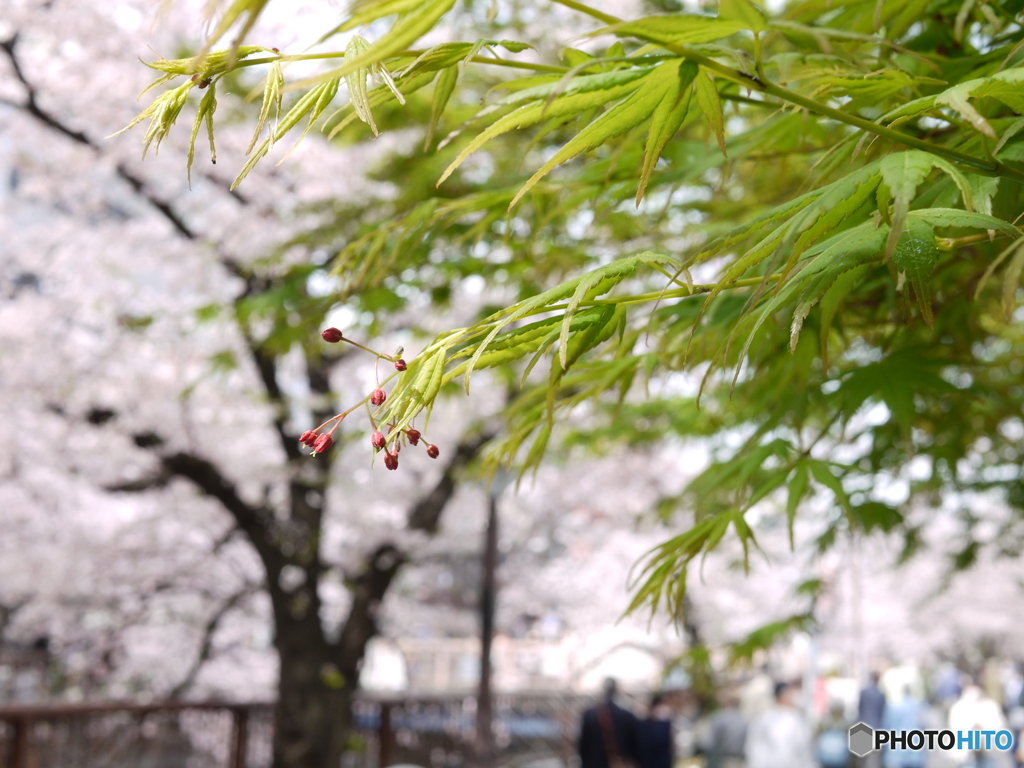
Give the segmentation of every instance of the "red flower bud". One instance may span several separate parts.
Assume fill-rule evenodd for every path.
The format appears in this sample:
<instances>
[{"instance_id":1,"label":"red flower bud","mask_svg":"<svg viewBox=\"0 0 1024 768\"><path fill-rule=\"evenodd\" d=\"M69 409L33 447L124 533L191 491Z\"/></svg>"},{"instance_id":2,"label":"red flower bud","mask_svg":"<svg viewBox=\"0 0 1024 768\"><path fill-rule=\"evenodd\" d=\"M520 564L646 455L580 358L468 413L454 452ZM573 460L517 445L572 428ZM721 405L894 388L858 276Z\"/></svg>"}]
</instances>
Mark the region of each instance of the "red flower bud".
<instances>
[{"instance_id":1,"label":"red flower bud","mask_svg":"<svg viewBox=\"0 0 1024 768\"><path fill-rule=\"evenodd\" d=\"M324 340L329 343L339 343L343 338L342 332L336 328L332 327L324 330L321 335Z\"/></svg>"},{"instance_id":2,"label":"red flower bud","mask_svg":"<svg viewBox=\"0 0 1024 768\"><path fill-rule=\"evenodd\" d=\"M377 451L384 447L386 442L385 437L382 432L378 430L373 432L371 436L371 444Z\"/></svg>"},{"instance_id":3,"label":"red flower bud","mask_svg":"<svg viewBox=\"0 0 1024 768\"><path fill-rule=\"evenodd\" d=\"M303 444L312 447L314 443L317 438L317 434L311 430L307 430L300 436L299 440L300 444Z\"/></svg>"},{"instance_id":4,"label":"red flower bud","mask_svg":"<svg viewBox=\"0 0 1024 768\"><path fill-rule=\"evenodd\" d=\"M370 397L370 403L375 406L378 406L384 403L387 397L386 393L383 389L377 388L372 393Z\"/></svg>"},{"instance_id":5,"label":"red flower bud","mask_svg":"<svg viewBox=\"0 0 1024 768\"><path fill-rule=\"evenodd\" d=\"M334 441L330 434L321 434L316 439L313 445L314 453L321 453L325 452L333 445Z\"/></svg>"},{"instance_id":6,"label":"red flower bud","mask_svg":"<svg viewBox=\"0 0 1024 768\"><path fill-rule=\"evenodd\" d=\"M439 454L439 450L437 446L432 444L427 447L427 455L433 459L437 458Z\"/></svg>"},{"instance_id":7,"label":"red flower bud","mask_svg":"<svg viewBox=\"0 0 1024 768\"><path fill-rule=\"evenodd\" d=\"M398 358L400 359L395 360L394 365L395 369L400 372L407 370L407 365L404 359Z\"/></svg>"},{"instance_id":8,"label":"red flower bud","mask_svg":"<svg viewBox=\"0 0 1024 768\"><path fill-rule=\"evenodd\" d=\"M398 466L398 455L397 451L389 451L385 453L384 462L387 469L392 470L397 470Z\"/></svg>"},{"instance_id":9,"label":"red flower bud","mask_svg":"<svg viewBox=\"0 0 1024 768\"><path fill-rule=\"evenodd\" d=\"M414 429L406 430L406 435L408 440L411 445L416 446L421 438L421 434L418 430Z\"/></svg>"}]
</instances>

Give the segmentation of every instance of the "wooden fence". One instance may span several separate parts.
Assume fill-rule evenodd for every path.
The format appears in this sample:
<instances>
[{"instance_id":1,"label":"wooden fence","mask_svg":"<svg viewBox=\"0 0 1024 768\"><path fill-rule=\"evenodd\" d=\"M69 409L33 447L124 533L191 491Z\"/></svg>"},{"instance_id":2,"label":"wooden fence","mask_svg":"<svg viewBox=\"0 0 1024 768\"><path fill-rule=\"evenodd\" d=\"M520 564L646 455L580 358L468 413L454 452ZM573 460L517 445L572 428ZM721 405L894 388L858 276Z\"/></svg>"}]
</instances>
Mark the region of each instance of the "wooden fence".
<instances>
[{"instance_id":1,"label":"wooden fence","mask_svg":"<svg viewBox=\"0 0 1024 768\"><path fill-rule=\"evenodd\" d=\"M269 768L272 761L274 707L272 703L192 702L135 703L113 702L0 707L0 768ZM476 702L474 696L414 697L393 698L365 696L354 703L354 715L361 748L347 755L342 768L383 768L403 762L434 768L457 768L467 763L475 731ZM582 710L593 703L593 696L544 693L497 694L494 699L492 727L502 763L507 765L554 757L566 764L575 750L575 739Z\"/></svg>"}]
</instances>

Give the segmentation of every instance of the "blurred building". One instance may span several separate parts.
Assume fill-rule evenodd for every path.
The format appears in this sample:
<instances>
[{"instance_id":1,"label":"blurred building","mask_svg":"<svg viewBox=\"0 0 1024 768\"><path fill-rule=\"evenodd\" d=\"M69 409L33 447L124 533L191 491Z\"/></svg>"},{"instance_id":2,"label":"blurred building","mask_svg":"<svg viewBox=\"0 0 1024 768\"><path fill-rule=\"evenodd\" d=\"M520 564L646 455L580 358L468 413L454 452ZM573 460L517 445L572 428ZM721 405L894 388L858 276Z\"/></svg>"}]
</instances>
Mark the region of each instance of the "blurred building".
<instances>
[{"instance_id":1,"label":"blurred building","mask_svg":"<svg viewBox=\"0 0 1024 768\"><path fill-rule=\"evenodd\" d=\"M0 703L6 703L36 701L46 698L50 688L50 655L44 644L37 643L29 646L6 644L0 644Z\"/></svg>"},{"instance_id":2,"label":"blurred building","mask_svg":"<svg viewBox=\"0 0 1024 768\"><path fill-rule=\"evenodd\" d=\"M647 690L658 687L668 662L682 648L651 646L624 628L612 628L585 636L569 632L559 637L515 637L500 632L494 639L492 654L495 688L500 691L560 691L589 692L598 690L605 677L614 676L626 689ZM373 691L405 691L421 693L468 692L474 690L479 680L480 644L478 638L440 637L417 638L407 637L393 640L377 639L371 642L361 676L363 687Z\"/></svg>"}]
</instances>

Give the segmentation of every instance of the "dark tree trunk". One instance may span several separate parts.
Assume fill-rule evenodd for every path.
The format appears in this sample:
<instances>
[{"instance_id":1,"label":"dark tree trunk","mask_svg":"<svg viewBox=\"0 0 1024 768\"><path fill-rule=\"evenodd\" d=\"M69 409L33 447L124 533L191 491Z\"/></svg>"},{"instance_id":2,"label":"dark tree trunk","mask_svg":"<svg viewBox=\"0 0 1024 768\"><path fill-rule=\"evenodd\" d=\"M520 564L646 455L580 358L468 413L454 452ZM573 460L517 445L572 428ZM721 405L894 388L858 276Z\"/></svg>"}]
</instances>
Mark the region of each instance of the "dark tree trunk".
<instances>
[{"instance_id":1,"label":"dark tree trunk","mask_svg":"<svg viewBox=\"0 0 1024 768\"><path fill-rule=\"evenodd\" d=\"M361 570L347 577L353 600L337 641L329 642L320 619L319 585L325 569L320 550L323 509L309 499L322 499L329 465L319 456L315 481L292 483L287 519L281 520L267 507L252 505L239 496L235 487L213 462L192 453L163 453L158 471L146 479L113 486L109 490L138 492L165 485L176 476L187 480L206 496L217 500L247 537L262 561L274 616L275 646L280 662L277 715L273 752L273 768L337 768L346 749L351 747L352 705L367 644L378 632L378 612L390 586L408 556L394 543L382 543L367 559ZM490 436L477 434L455 447L438 482L407 510L406 528L435 533L445 507L455 492L457 474L477 453ZM237 599L232 598L220 612L228 611ZM158 449L164 441L150 441L146 444Z\"/></svg>"},{"instance_id":2,"label":"dark tree trunk","mask_svg":"<svg viewBox=\"0 0 1024 768\"><path fill-rule=\"evenodd\" d=\"M406 555L394 544L384 543L368 557L362 571L351 578L352 603L337 643L327 643L314 606L319 607L318 597L301 589L293 594L286 593L275 585L270 587L277 631L276 645L280 658L278 721L274 750L274 768L337 768L352 733L352 701L358 686L360 668L368 643L378 632L377 618L380 606L396 574L406 560ZM486 435L472 438L457 446L442 476L434 487L407 511L407 528L431 533L436 532L442 512L455 491L457 474L477 453L487 439Z\"/></svg>"},{"instance_id":3,"label":"dark tree trunk","mask_svg":"<svg viewBox=\"0 0 1024 768\"><path fill-rule=\"evenodd\" d=\"M278 625L277 648L280 660L277 720L274 747L274 768L338 768L352 724L351 709L352 694L348 681L342 682L338 677L329 649L316 632L301 623L286 622Z\"/></svg>"}]
</instances>

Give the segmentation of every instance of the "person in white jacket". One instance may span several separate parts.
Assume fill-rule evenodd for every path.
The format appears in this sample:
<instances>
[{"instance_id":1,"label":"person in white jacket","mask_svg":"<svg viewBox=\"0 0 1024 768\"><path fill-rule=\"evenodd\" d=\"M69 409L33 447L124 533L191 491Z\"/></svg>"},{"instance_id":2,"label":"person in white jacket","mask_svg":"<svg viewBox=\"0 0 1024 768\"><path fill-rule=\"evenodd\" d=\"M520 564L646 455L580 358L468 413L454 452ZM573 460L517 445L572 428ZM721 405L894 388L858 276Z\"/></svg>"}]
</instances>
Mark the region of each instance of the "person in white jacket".
<instances>
[{"instance_id":1,"label":"person in white jacket","mask_svg":"<svg viewBox=\"0 0 1024 768\"><path fill-rule=\"evenodd\" d=\"M796 704L798 689L788 683L778 683L775 687L775 704L752 721L748 730L745 748L747 768L815 768L816 763L813 757L811 731Z\"/></svg>"},{"instance_id":2,"label":"person in white jacket","mask_svg":"<svg viewBox=\"0 0 1024 768\"><path fill-rule=\"evenodd\" d=\"M998 731L1007 729L1007 722L999 704L987 696L978 685L968 685L963 691L960 697L952 706L949 713L949 729L955 733L959 731ZM987 750L954 749L948 754L961 765L973 768L1009 768L1012 764L1009 754L992 748Z\"/></svg>"}]
</instances>

